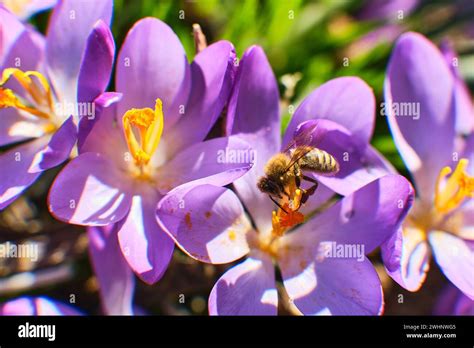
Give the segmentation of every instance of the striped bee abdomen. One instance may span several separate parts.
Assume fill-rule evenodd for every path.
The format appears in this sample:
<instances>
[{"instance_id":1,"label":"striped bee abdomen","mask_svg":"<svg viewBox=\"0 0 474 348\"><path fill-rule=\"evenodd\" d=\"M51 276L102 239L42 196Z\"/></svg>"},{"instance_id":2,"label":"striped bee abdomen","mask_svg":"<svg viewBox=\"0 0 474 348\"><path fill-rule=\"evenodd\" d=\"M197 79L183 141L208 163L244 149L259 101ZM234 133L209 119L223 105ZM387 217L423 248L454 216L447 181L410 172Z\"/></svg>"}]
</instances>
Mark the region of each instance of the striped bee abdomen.
<instances>
[{"instance_id":1,"label":"striped bee abdomen","mask_svg":"<svg viewBox=\"0 0 474 348\"><path fill-rule=\"evenodd\" d=\"M314 148L304 155L298 163L301 169L316 172L322 174L334 174L338 172L339 166L337 160L331 155L327 152L318 148Z\"/></svg>"}]
</instances>

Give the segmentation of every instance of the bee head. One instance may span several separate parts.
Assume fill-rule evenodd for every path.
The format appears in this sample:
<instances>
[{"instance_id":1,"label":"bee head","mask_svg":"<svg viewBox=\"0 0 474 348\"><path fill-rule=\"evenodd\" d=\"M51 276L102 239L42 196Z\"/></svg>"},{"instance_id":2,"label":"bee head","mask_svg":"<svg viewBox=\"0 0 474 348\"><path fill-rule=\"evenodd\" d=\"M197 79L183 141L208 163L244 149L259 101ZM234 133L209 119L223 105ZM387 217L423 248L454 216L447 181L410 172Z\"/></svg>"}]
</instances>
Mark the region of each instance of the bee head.
<instances>
[{"instance_id":1,"label":"bee head","mask_svg":"<svg viewBox=\"0 0 474 348\"><path fill-rule=\"evenodd\" d=\"M259 190L265 193L272 194L276 194L280 192L279 187L277 184L267 177L262 177L258 180L257 184L257 188L258 186Z\"/></svg>"}]
</instances>

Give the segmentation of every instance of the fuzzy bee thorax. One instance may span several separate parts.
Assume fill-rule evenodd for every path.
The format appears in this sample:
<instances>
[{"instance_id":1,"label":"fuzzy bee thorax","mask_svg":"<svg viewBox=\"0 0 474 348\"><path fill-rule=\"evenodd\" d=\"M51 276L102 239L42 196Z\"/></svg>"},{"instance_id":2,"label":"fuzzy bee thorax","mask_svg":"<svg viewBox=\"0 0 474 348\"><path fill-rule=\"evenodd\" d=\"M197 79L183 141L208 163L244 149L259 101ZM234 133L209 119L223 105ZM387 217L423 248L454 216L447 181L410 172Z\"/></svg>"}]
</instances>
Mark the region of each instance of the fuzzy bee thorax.
<instances>
[{"instance_id":1,"label":"fuzzy bee thorax","mask_svg":"<svg viewBox=\"0 0 474 348\"><path fill-rule=\"evenodd\" d=\"M288 156L287 156L283 153L279 153L275 155L274 155L267 163L264 170L266 175L271 176L279 176L283 174L287 168L290 162Z\"/></svg>"}]
</instances>

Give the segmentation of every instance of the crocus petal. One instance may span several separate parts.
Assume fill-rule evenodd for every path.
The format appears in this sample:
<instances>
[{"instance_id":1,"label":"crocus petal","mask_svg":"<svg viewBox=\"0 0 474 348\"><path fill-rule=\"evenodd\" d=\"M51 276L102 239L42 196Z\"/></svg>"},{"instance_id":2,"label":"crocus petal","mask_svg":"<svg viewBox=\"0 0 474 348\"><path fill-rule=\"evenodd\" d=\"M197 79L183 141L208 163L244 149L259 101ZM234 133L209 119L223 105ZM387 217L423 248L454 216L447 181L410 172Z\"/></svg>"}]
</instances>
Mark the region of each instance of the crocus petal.
<instances>
[{"instance_id":1,"label":"crocus petal","mask_svg":"<svg viewBox=\"0 0 474 348\"><path fill-rule=\"evenodd\" d=\"M464 142L464 148L460 157L468 159L469 163L468 168L466 169L469 174L470 172L470 175L474 176L474 133L471 133Z\"/></svg>"},{"instance_id":2,"label":"crocus petal","mask_svg":"<svg viewBox=\"0 0 474 348\"><path fill-rule=\"evenodd\" d=\"M1 154L0 155L1 180L0 181L0 210L3 209L11 203L27 188L38 178L41 172L32 172L29 170L36 154L44 148L50 137L42 137L11 149Z\"/></svg>"},{"instance_id":3,"label":"crocus petal","mask_svg":"<svg viewBox=\"0 0 474 348\"><path fill-rule=\"evenodd\" d=\"M326 151L334 157L339 164L339 171L334 175L319 175L315 173L307 171L306 174L313 177L334 191L342 195L347 195L362 187L368 183L385 175L395 171L383 158L378 152L369 145L360 143L346 128L332 121L319 119L306 121L300 124L295 130L294 139L296 140L300 138L310 130L314 129L307 137L305 144L311 145Z\"/></svg>"},{"instance_id":4,"label":"crocus petal","mask_svg":"<svg viewBox=\"0 0 474 348\"><path fill-rule=\"evenodd\" d=\"M458 300L457 301L455 305L454 312L457 315L466 315L473 316L474 314L474 300L473 300L467 296L466 296L461 292L459 292Z\"/></svg>"},{"instance_id":5,"label":"crocus petal","mask_svg":"<svg viewBox=\"0 0 474 348\"><path fill-rule=\"evenodd\" d=\"M290 298L298 309L305 315L379 315L383 310L383 295L380 281L374 268L368 259L360 261L353 259L333 259L327 258L322 261L315 261L307 258L290 247L290 251L282 254L279 263L283 278L285 288Z\"/></svg>"},{"instance_id":6,"label":"crocus petal","mask_svg":"<svg viewBox=\"0 0 474 348\"><path fill-rule=\"evenodd\" d=\"M463 134L471 134L474 130L474 109L467 85L464 82L458 68L458 61L459 59L449 43L445 41L442 43L440 48L446 62L450 68L455 80L455 89L454 94L456 114L456 132Z\"/></svg>"},{"instance_id":7,"label":"crocus petal","mask_svg":"<svg viewBox=\"0 0 474 348\"><path fill-rule=\"evenodd\" d=\"M425 239L425 232L419 229L412 227L406 226L402 227L385 242L381 247L382 258L387 272L391 278L395 280L400 286L410 291L417 291L422 285L429 269L430 253L429 246Z\"/></svg>"},{"instance_id":8,"label":"crocus petal","mask_svg":"<svg viewBox=\"0 0 474 348\"><path fill-rule=\"evenodd\" d=\"M251 46L244 54L240 62L233 91L228 106L226 130L228 134L238 134L240 138L249 143L256 155L253 168L244 176L235 182L234 185L241 199L248 210L261 233L269 233L271 226L271 212L274 207L270 199L257 189L257 181L264 173L264 166L271 156L279 151L281 141L280 136L280 123L278 86L270 65L261 47Z\"/></svg>"},{"instance_id":9,"label":"crocus petal","mask_svg":"<svg viewBox=\"0 0 474 348\"><path fill-rule=\"evenodd\" d=\"M47 146L42 150L36 154L35 158L30 168L30 172L40 172L55 167L68 159L77 139L77 128L71 115L53 135Z\"/></svg>"},{"instance_id":10,"label":"crocus petal","mask_svg":"<svg viewBox=\"0 0 474 348\"><path fill-rule=\"evenodd\" d=\"M254 133L264 129L268 132L266 138L271 139L276 144L280 144L280 127L279 98L278 85L270 65L262 48L258 46L253 46L247 49L239 63L239 66L233 91L228 105L226 129L228 134L249 133Z\"/></svg>"},{"instance_id":11,"label":"crocus petal","mask_svg":"<svg viewBox=\"0 0 474 348\"><path fill-rule=\"evenodd\" d=\"M115 51L115 45L112 34L107 24L100 19L94 26L87 40L78 79L78 96L77 98L79 103L91 103L97 97L104 92L109 82L113 64ZM79 115L82 116L92 116L90 115Z\"/></svg>"},{"instance_id":12,"label":"crocus petal","mask_svg":"<svg viewBox=\"0 0 474 348\"><path fill-rule=\"evenodd\" d=\"M474 200L470 200L466 201L463 205L460 213L462 214L463 218L463 222L459 236L467 239L474 240ZM471 176L474 176L474 132L465 140L464 148L461 156L459 157L468 159L469 164L466 170Z\"/></svg>"},{"instance_id":13,"label":"crocus petal","mask_svg":"<svg viewBox=\"0 0 474 348\"><path fill-rule=\"evenodd\" d=\"M10 67L22 69L24 71L32 70L39 71L43 70L44 59L45 41L44 37L40 33L30 28L26 27L11 45L3 57L2 64L2 70ZM5 30L10 30L10 28L5 28Z\"/></svg>"},{"instance_id":14,"label":"crocus petal","mask_svg":"<svg viewBox=\"0 0 474 348\"><path fill-rule=\"evenodd\" d=\"M375 270L365 255L369 253L395 233L411 205L413 198L413 189L406 179L397 175L387 175L367 185L350 195L344 198L291 233L284 236L279 240L277 257L284 281L285 288L296 306L303 314L370 315L380 314L383 309L383 301L381 285ZM338 255L340 247L346 254Z\"/></svg>"},{"instance_id":15,"label":"crocus petal","mask_svg":"<svg viewBox=\"0 0 474 348\"><path fill-rule=\"evenodd\" d=\"M458 288L472 300L474 300L474 242L468 242L451 234L439 231L434 231L429 234L429 241L432 248L436 261L447 278Z\"/></svg>"},{"instance_id":16,"label":"crocus petal","mask_svg":"<svg viewBox=\"0 0 474 348\"><path fill-rule=\"evenodd\" d=\"M132 198L129 190L128 181L110 160L97 153L85 153L78 156L65 166L56 178L49 192L48 201L49 210L58 220L80 225L98 226L105 225L118 221L125 217L130 207Z\"/></svg>"},{"instance_id":17,"label":"crocus petal","mask_svg":"<svg viewBox=\"0 0 474 348\"><path fill-rule=\"evenodd\" d=\"M372 135L375 123L375 97L370 87L362 80L356 77L341 77L329 81L322 85L305 98L294 114L285 133L283 144L288 143L292 137L299 124L305 121L316 119L327 119L343 126L351 132L359 144L368 144Z\"/></svg>"},{"instance_id":18,"label":"crocus petal","mask_svg":"<svg viewBox=\"0 0 474 348\"><path fill-rule=\"evenodd\" d=\"M150 194L150 197L140 196L134 196L131 208L126 218L121 221L118 225L118 236L120 245L122 252L130 266L142 280L149 284L157 282L164 274L171 259L174 248L173 240L159 227L155 217L155 208L159 198L156 194Z\"/></svg>"},{"instance_id":19,"label":"crocus petal","mask_svg":"<svg viewBox=\"0 0 474 348\"><path fill-rule=\"evenodd\" d=\"M155 18L146 18L137 22L128 33L124 43L118 56L116 78L117 91L123 93L124 96L118 111L119 116L123 115L128 109L135 108L154 107L156 98L161 98L163 104L163 110L165 117L165 127L170 127L179 116L180 106L186 105L191 84L190 70L184 49L176 35L168 25Z\"/></svg>"},{"instance_id":20,"label":"crocus petal","mask_svg":"<svg viewBox=\"0 0 474 348\"><path fill-rule=\"evenodd\" d=\"M210 183L216 186L224 186L231 183L235 180L243 175L251 168L253 160L253 152L249 145L236 136L217 138L195 144L187 148L161 167L157 179L157 184L161 192L168 192L173 188L190 181L195 181L196 184Z\"/></svg>"},{"instance_id":21,"label":"crocus petal","mask_svg":"<svg viewBox=\"0 0 474 348\"><path fill-rule=\"evenodd\" d=\"M436 315L454 315L454 309L459 294L462 294L458 289L451 284L448 284L441 292L441 294L438 299L434 307L433 314Z\"/></svg>"},{"instance_id":22,"label":"crocus petal","mask_svg":"<svg viewBox=\"0 0 474 348\"><path fill-rule=\"evenodd\" d=\"M16 43L18 37L22 34L25 29L24 25L20 22L16 16L2 6L0 8L0 65L4 66L3 65L4 59L6 58L12 44Z\"/></svg>"},{"instance_id":23,"label":"crocus petal","mask_svg":"<svg viewBox=\"0 0 474 348\"><path fill-rule=\"evenodd\" d=\"M470 240L474 240L474 200L469 200L471 201L467 201L457 213L462 217L462 225L457 233L458 236L464 239Z\"/></svg>"},{"instance_id":24,"label":"crocus petal","mask_svg":"<svg viewBox=\"0 0 474 348\"><path fill-rule=\"evenodd\" d=\"M468 134L474 132L474 109L469 91L467 87L462 80L456 80L455 86L454 97L456 117L456 132L463 134Z\"/></svg>"},{"instance_id":25,"label":"crocus petal","mask_svg":"<svg viewBox=\"0 0 474 348\"><path fill-rule=\"evenodd\" d=\"M48 66L48 73L59 99L64 102L75 103L77 95L77 81L81 64L82 58L88 37L96 22L101 18L108 26L111 22L113 2L112 0L104 0L99 2L64 0L59 3L54 9L49 24L47 35L46 57Z\"/></svg>"},{"instance_id":26,"label":"crocus petal","mask_svg":"<svg viewBox=\"0 0 474 348\"><path fill-rule=\"evenodd\" d=\"M220 115L231 91L234 65L235 53L233 45L226 41L220 41L211 45L199 53L195 58L191 66L192 88L186 108L183 109L179 116L179 120L175 123L171 119L172 128L169 132L165 130L163 138L164 142L168 144L167 150L168 156L172 157L176 153L182 149L195 143L202 141L207 135ZM165 128L170 121L167 117L165 123Z\"/></svg>"},{"instance_id":27,"label":"crocus petal","mask_svg":"<svg viewBox=\"0 0 474 348\"><path fill-rule=\"evenodd\" d=\"M322 214L321 220L332 222L325 229L325 233L320 236L322 238L326 237L339 243L354 244L364 244L366 253L369 253L385 241L398 230L399 225L404 219L412 205L414 197L414 191L409 181L399 175L387 175L365 186L350 196L345 198ZM318 219L313 219L317 225Z\"/></svg>"},{"instance_id":28,"label":"crocus petal","mask_svg":"<svg viewBox=\"0 0 474 348\"><path fill-rule=\"evenodd\" d=\"M334 242L338 244L357 245L363 246L365 254L368 254L394 234L410 208L413 200L413 188L405 178L399 175L387 175L367 185L350 195L345 197L335 204L296 229L294 233L288 234L281 238L282 245L291 245L298 244L305 245L312 252L314 257L319 256L321 249L321 244L327 242Z\"/></svg>"},{"instance_id":29,"label":"crocus petal","mask_svg":"<svg viewBox=\"0 0 474 348\"><path fill-rule=\"evenodd\" d=\"M438 49L424 37L415 33L406 33L400 37L396 44L389 63L387 77L385 81L385 98L388 121L396 144L408 168L414 176L418 195L423 199L429 202L433 197L436 179L442 167L449 164L452 160L455 135L455 124L454 79L450 70ZM410 106L413 112L409 115L402 115L402 107ZM419 108L419 114L416 114L416 108ZM397 116L395 107L399 108Z\"/></svg>"},{"instance_id":30,"label":"crocus petal","mask_svg":"<svg viewBox=\"0 0 474 348\"><path fill-rule=\"evenodd\" d=\"M232 262L246 255L249 251L247 240L249 231L252 231L252 227L237 196L228 189L211 185L185 185L174 190L167 195L159 202L156 213L159 224L170 236L185 253L200 261L215 264Z\"/></svg>"},{"instance_id":31,"label":"crocus petal","mask_svg":"<svg viewBox=\"0 0 474 348\"><path fill-rule=\"evenodd\" d=\"M209 315L277 315L278 298L275 281L275 274L273 265L270 257L266 254L255 251L245 261L229 269L216 283L213 288L209 297Z\"/></svg>"},{"instance_id":32,"label":"crocus petal","mask_svg":"<svg viewBox=\"0 0 474 348\"><path fill-rule=\"evenodd\" d=\"M448 284L443 290L436 303L433 313L435 315L467 315L474 316L474 301L465 295L454 286L452 284Z\"/></svg>"},{"instance_id":33,"label":"crocus petal","mask_svg":"<svg viewBox=\"0 0 474 348\"><path fill-rule=\"evenodd\" d=\"M116 225L111 225L104 227L88 227L89 249L95 273L98 279L104 313L108 315L129 315L133 314L132 304L135 281L134 275L127 263L122 253L118 242Z\"/></svg>"},{"instance_id":34,"label":"crocus petal","mask_svg":"<svg viewBox=\"0 0 474 348\"><path fill-rule=\"evenodd\" d=\"M84 315L81 312L70 306L46 297L21 297L7 302L0 305L0 315L26 316L41 315L46 315L50 316L59 315Z\"/></svg>"},{"instance_id":35,"label":"crocus petal","mask_svg":"<svg viewBox=\"0 0 474 348\"><path fill-rule=\"evenodd\" d=\"M309 200L304 204L302 206L299 210L302 214L307 215L313 212L324 204L328 202L335 194L335 192L320 182L319 181L317 189L314 195L313 194ZM312 183L303 181L301 185L302 189L307 189L312 186Z\"/></svg>"},{"instance_id":36,"label":"crocus petal","mask_svg":"<svg viewBox=\"0 0 474 348\"><path fill-rule=\"evenodd\" d=\"M107 92L102 94L94 100L95 109L95 113L94 117L82 117L79 123L78 142L78 147L79 153L92 152L101 153L112 159L117 163L123 161L124 155L128 150L124 137L122 129L118 122L119 121L116 117L117 104L123 96L119 93Z\"/></svg>"}]
</instances>

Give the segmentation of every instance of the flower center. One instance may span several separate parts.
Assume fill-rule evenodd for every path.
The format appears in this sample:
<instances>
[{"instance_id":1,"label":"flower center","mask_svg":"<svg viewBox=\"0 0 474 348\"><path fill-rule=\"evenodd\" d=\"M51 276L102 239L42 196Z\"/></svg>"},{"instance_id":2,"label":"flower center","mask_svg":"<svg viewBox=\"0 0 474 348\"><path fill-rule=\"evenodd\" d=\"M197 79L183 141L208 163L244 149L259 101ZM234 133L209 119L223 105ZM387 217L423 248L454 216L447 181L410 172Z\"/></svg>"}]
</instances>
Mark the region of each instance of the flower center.
<instances>
[{"instance_id":1,"label":"flower center","mask_svg":"<svg viewBox=\"0 0 474 348\"><path fill-rule=\"evenodd\" d=\"M442 214L447 214L451 212L461 205L466 198L474 198L474 177L470 176L469 175L466 170L468 163L468 159L461 159L458 164L455 170L442 187L442 182L452 171L450 167L444 167L440 172L436 183L435 198L434 202L436 211Z\"/></svg>"},{"instance_id":2,"label":"flower center","mask_svg":"<svg viewBox=\"0 0 474 348\"><path fill-rule=\"evenodd\" d=\"M428 206L427 203L420 202L416 202L404 225L418 228L425 236L429 231L438 229L455 234L459 234L463 226L463 216L462 212L456 210L466 199L474 197L474 178L469 176L466 170L468 163L468 159L461 159L452 175L450 167L444 167L440 172L436 182L434 202L434 206ZM447 179L446 177L451 174Z\"/></svg>"},{"instance_id":3,"label":"flower center","mask_svg":"<svg viewBox=\"0 0 474 348\"><path fill-rule=\"evenodd\" d=\"M161 139L163 130L164 120L162 105L162 101L158 98L156 100L154 112L151 108L134 109L128 110L123 116L123 129L128 148L134 160L135 165L140 169L140 176L148 177L147 167Z\"/></svg>"},{"instance_id":4,"label":"flower center","mask_svg":"<svg viewBox=\"0 0 474 348\"><path fill-rule=\"evenodd\" d=\"M36 71L28 71L24 72L16 68L8 68L3 71L2 77L0 83L0 109L11 107L24 111L36 117L47 121L44 126L44 131L49 132L55 131L56 127L53 121L53 98L51 89L48 80L40 73ZM13 77L24 90L24 96L17 95L12 89L3 87Z\"/></svg>"},{"instance_id":5,"label":"flower center","mask_svg":"<svg viewBox=\"0 0 474 348\"><path fill-rule=\"evenodd\" d=\"M259 240L258 247L263 251L275 257L278 249L278 243L274 243L290 229L295 226L304 222L304 215L298 211L301 207L301 201L302 193L301 189L296 189L292 198L288 200L288 197L283 198L279 203L281 207L276 210L278 211L272 211L272 230L269 236L261 237Z\"/></svg>"}]
</instances>

